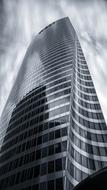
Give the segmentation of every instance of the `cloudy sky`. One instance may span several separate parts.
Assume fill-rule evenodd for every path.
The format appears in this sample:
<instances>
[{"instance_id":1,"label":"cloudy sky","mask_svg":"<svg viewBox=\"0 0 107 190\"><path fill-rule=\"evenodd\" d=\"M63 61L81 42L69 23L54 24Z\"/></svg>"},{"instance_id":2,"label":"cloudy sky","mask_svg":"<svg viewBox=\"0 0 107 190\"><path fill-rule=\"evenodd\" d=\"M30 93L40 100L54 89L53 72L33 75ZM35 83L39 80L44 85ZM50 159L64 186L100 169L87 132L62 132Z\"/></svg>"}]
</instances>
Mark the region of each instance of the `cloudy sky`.
<instances>
[{"instance_id":1,"label":"cloudy sky","mask_svg":"<svg viewBox=\"0 0 107 190\"><path fill-rule=\"evenodd\" d=\"M105 0L0 0L0 116L5 104L20 67L27 48L32 38L42 29L47 25L56 20L63 17L68 16L70 19L79 37L80 42L83 50L95 85L98 96L106 121L107 121L107 1Z\"/></svg>"}]
</instances>

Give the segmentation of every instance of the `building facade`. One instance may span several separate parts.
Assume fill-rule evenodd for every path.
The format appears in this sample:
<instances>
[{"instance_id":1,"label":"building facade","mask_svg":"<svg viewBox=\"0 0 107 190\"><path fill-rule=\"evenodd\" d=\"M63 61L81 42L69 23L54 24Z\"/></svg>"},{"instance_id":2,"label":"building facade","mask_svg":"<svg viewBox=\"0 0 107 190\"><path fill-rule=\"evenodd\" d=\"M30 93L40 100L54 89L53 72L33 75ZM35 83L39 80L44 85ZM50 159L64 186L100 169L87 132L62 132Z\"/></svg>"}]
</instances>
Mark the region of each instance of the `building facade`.
<instances>
[{"instance_id":1,"label":"building facade","mask_svg":"<svg viewBox=\"0 0 107 190\"><path fill-rule=\"evenodd\" d=\"M80 182L91 174L98 170L107 166L107 128L105 122L88 67L75 31L68 18L63 18L49 25L40 32L31 43L28 49L17 77L3 112L0 123L0 190L71 190Z\"/></svg>"}]
</instances>

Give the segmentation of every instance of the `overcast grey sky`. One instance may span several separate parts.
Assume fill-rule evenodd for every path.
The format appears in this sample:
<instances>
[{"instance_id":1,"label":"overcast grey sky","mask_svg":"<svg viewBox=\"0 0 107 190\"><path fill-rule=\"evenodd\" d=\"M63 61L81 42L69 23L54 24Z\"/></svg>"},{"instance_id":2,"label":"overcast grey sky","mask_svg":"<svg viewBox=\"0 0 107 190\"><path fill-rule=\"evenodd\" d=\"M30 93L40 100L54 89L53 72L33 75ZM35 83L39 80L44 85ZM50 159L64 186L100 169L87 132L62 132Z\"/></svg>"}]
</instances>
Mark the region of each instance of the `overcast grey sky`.
<instances>
[{"instance_id":1,"label":"overcast grey sky","mask_svg":"<svg viewBox=\"0 0 107 190\"><path fill-rule=\"evenodd\" d=\"M90 70L96 89L101 106L106 120L107 122L107 1L105 0L0 0L0 116L1 114L7 99L20 67L27 48L32 38L42 29L47 25L56 20L63 17L68 16L70 19L79 37L80 42Z\"/></svg>"}]
</instances>

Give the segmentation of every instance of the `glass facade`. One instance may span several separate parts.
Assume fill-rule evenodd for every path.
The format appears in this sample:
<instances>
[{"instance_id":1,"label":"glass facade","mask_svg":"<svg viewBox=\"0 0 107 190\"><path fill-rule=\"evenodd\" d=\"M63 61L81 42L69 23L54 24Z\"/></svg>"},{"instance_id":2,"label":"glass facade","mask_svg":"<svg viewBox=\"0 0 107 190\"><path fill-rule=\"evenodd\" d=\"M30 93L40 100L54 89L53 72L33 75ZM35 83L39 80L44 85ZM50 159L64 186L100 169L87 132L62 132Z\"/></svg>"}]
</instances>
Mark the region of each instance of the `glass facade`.
<instances>
[{"instance_id":1,"label":"glass facade","mask_svg":"<svg viewBox=\"0 0 107 190\"><path fill-rule=\"evenodd\" d=\"M44 28L35 38L31 43L26 54L16 80L5 107L0 122L0 190L72 190L72 188L89 175L102 168L107 166L107 129L91 76L76 34L68 18L64 18L57 21Z\"/></svg>"}]
</instances>

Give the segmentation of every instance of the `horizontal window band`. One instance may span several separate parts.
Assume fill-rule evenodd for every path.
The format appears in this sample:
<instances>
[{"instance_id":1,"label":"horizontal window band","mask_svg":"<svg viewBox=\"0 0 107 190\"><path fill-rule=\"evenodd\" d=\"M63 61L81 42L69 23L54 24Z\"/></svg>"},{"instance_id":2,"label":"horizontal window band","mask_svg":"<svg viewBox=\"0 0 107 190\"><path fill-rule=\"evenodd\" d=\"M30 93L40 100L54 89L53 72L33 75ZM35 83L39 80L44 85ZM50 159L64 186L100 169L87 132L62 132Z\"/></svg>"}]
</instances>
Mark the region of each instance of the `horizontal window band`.
<instances>
[{"instance_id":1,"label":"horizontal window band","mask_svg":"<svg viewBox=\"0 0 107 190\"><path fill-rule=\"evenodd\" d=\"M20 131L25 132L23 131L28 131L28 127L24 128L23 128L22 127L22 125L17 126L15 129L13 127L12 130L7 132L6 134L7 136L12 134L10 133L13 133L15 130L16 132L15 134L10 137L12 138L8 138L7 140L13 138L11 137L15 136L17 132L16 130L19 129L18 135L20 132ZM60 123L60 127L61 125L63 129L64 126L68 126L69 124L69 123L67 120L66 122ZM2 138L1 136L0 140L1 142L5 136L5 134L2 134ZM35 127L35 125L31 125L33 126L30 126L30 130L34 129ZM52 128L47 128L49 129L44 129L44 131L50 130L49 131L54 129ZM42 124L36 124L36 128L37 128L41 125L44 125ZM63 117L59 118L59 121L61 118L61 121ZM57 124L57 128L59 128L59 124L58 126ZM38 132L38 134L41 134L41 132ZM46 124L46 122L43 123ZM22 129L21 131L21 127L22 128ZM2 141L1 143L2 146ZM7 142L6 140L5 142ZM55 120L54 121L55 123Z\"/></svg>"},{"instance_id":2,"label":"horizontal window band","mask_svg":"<svg viewBox=\"0 0 107 190\"><path fill-rule=\"evenodd\" d=\"M30 118L31 118L35 115L35 119L37 117L39 117L39 116L52 111L55 109L53 108L58 109L66 105L70 105L69 100L68 102L66 101L64 102L63 100L62 103L59 105L57 106L56 104L54 107L47 109L42 112L35 114L34 115L32 114ZM39 107L40 106L37 107L31 111L26 112L28 113L25 112L20 115L19 115L18 119L16 119L17 117L16 116L11 118L12 119L12 123L11 121L10 125L14 123L18 120L25 117L27 115L31 113L32 112L36 113L35 112L39 109L37 108L41 108L43 106Z\"/></svg>"},{"instance_id":3,"label":"horizontal window band","mask_svg":"<svg viewBox=\"0 0 107 190\"><path fill-rule=\"evenodd\" d=\"M53 82L54 84L55 82L65 78L66 79L68 77L62 77L64 76L60 77L62 78L56 79L46 84L46 86L51 84L51 86ZM45 92L46 89L43 89L45 90L41 90L43 91L38 93L37 90L35 93L37 93L32 97L35 97L40 94L44 92ZM30 95L32 93L34 92L33 91L35 91L35 89L33 90L32 91L31 93L25 95ZM31 99L31 97L27 99L27 101ZM49 95L50 94L47 94L47 98ZM68 75L69 78L71 75ZM37 88L40 89L41 89L41 87ZM68 81L67 79L67 81L65 80L67 83ZM22 99L18 100L21 101L21 100ZM24 101L23 105L25 103ZM20 106L21 105L17 106L20 107ZM70 81L70 80L69 79L69 81ZM58 84L56 84L56 85L57 85ZM55 93L56 93L56 92L55 91Z\"/></svg>"},{"instance_id":4,"label":"horizontal window band","mask_svg":"<svg viewBox=\"0 0 107 190\"><path fill-rule=\"evenodd\" d=\"M80 75L79 73L79 75L74 73L75 80L76 79L78 79L84 82L90 83L89 82L93 83L93 82L90 76L90 79L81 78Z\"/></svg>"},{"instance_id":5,"label":"horizontal window band","mask_svg":"<svg viewBox=\"0 0 107 190\"><path fill-rule=\"evenodd\" d=\"M67 59L72 60L72 58L75 56L71 55L68 56L67 55L61 56L61 59L59 56L57 59L53 59L52 61L47 62L47 61L42 63L45 65L46 62L46 65L51 65L53 63L57 63L62 61L62 62Z\"/></svg>"},{"instance_id":6,"label":"horizontal window band","mask_svg":"<svg viewBox=\"0 0 107 190\"><path fill-rule=\"evenodd\" d=\"M43 97L43 93L36 95L38 96L34 96L30 99L27 99L29 100L22 103L24 104L19 104L17 107L17 113L21 112L24 108L25 109L26 106L27 108L27 102L29 106L34 104L34 103L38 102L42 100L48 99L48 101L43 103L48 104L48 102L52 101L50 102L54 101L54 98L57 99L53 96L56 96L60 99L69 95L67 94L70 94L70 89L68 86L67 88L59 90L59 91L52 93L47 94L46 98L44 95ZM63 95L63 92L61 96L61 93L60 96L57 96L59 92L60 93L61 91L65 92L64 93ZM40 95L40 98L37 97ZM33 101L31 101L32 99L33 97Z\"/></svg>"},{"instance_id":7,"label":"horizontal window band","mask_svg":"<svg viewBox=\"0 0 107 190\"><path fill-rule=\"evenodd\" d=\"M25 110L32 105L32 107L34 103L38 102L43 99L45 98L43 97L42 97L36 101L35 100L33 104L33 102L28 106L27 104L25 108L21 110L14 114L13 114L12 118L16 117L16 116L24 110L25 114L26 113L30 113L32 109L33 112L35 110L34 106L31 110L27 111ZM45 103L44 107L49 104L54 103L55 103L62 100L63 103L65 98L69 98L71 96L67 94L68 95L64 95L54 99L50 100L46 102ZM36 108L40 108L44 106L41 104L42 105L37 105ZM69 101L68 100L68 102L69 102ZM26 111L27 112L25 112L25 111Z\"/></svg>"},{"instance_id":8,"label":"horizontal window band","mask_svg":"<svg viewBox=\"0 0 107 190\"><path fill-rule=\"evenodd\" d=\"M79 133L77 133L72 127L72 131L75 136L82 141L87 144L89 144L93 146L102 147L106 147L107 149L107 141L106 143L104 142L98 142L87 139L79 135Z\"/></svg>"},{"instance_id":9,"label":"horizontal window band","mask_svg":"<svg viewBox=\"0 0 107 190\"><path fill-rule=\"evenodd\" d=\"M75 113L77 114L75 115L82 117L80 118L87 120L85 121L89 121L95 123L105 123L105 120L103 119L95 119L87 117L86 117L82 115L72 106L72 108L74 112Z\"/></svg>"},{"instance_id":10,"label":"horizontal window band","mask_svg":"<svg viewBox=\"0 0 107 190\"><path fill-rule=\"evenodd\" d=\"M47 72L50 72L51 70L55 70L54 71L58 69L56 68L60 69L58 68L63 68L68 65L70 66L70 64L72 68L72 62L71 61L73 60L69 60L64 62L59 62L59 64L55 65L55 63L51 65L47 65L49 66L45 67L45 70L43 67L43 73L42 71L41 75L46 76ZM35 74L34 73L34 75L35 75Z\"/></svg>"},{"instance_id":11,"label":"horizontal window band","mask_svg":"<svg viewBox=\"0 0 107 190\"><path fill-rule=\"evenodd\" d=\"M96 134L107 134L107 130L105 129L106 130L102 129L104 130L101 129L101 130L89 128L84 126L85 125L81 125L73 116L72 119L79 128L81 128L81 129L86 131L87 132L93 133Z\"/></svg>"},{"instance_id":12,"label":"horizontal window band","mask_svg":"<svg viewBox=\"0 0 107 190\"><path fill-rule=\"evenodd\" d=\"M80 164L79 162L75 161L75 159L71 157L71 156L68 152L68 157L71 162L74 166L74 169L76 167L77 168L82 172L87 173L85 174L90 174L91 175L95 170L90 169Z\"/></svg>"},{"instance_id":13,"label":"horizontal window band","mask_svg":"<svg viewBox=\"0 0 107 190\"><path fill-rule=\"evenodd\" d=\"M63 91L65 93L65 91L70 91L70 88L67 87L67 88L59 90L57 92L53 93L47 95L48 98L54 95L55 96L59 94L59 96L58 97L61 97L63 95ZM3 128L3 129L0 134L2 134L6 129ZM5 123L5 116L3 121ZM21 105L24 106L25 102L24 102L24 104ZM70 92L66 94L69 94ZM20 99L19 101L21 101ZM32 102L31 104L33 104ZM62 92L62 93L61 92ZM60 93L60 94L59 93ZM20 107L19 107L20 108ZM2 123L1 123L2 124Z\"/></svg>"},{"instance_id":14,"label":"horizontal window band","mask_svg":"<svg viewBox=\"0 0 107 190\"><path fill-rule=\"evenodd\" d=\"M58 70L48 74L46 77L43 77L44 83L46 80L49 80L50 78L54 77L54 76L61 75L63 72L66 73L67 71L70 71L71 72L72 70L71 66L66 66L66 67L62 68L59 70L59 73ZM62 69L64 70L62 71ZM58 72L58 73L57 72ZM69 73L69 72L68 73ZM57 74L56 73L57 73ZM72 74L72 73L71 73ZM50 76L51 75L51 76Z\"/></svg>"},{"instance_id":15,"label":"horizontal window band","mask_svg":"<svg viewBox=\"0 0 107 190\"><path fill-rule=\"evenodd\" d=\"M73 148L82 155L88 157L86 158L90 158L94 160L103 162L107 162L107 156L100 156L102 155L98 156L93 154L91 154L81 149L73 143L73 140L72 142L70 138L70 142Z\"/></svg>"},{"instance_id":16,"label":"horizontal window band","mask_svg":"<svg viewBox=\"0 0 107 190\"><path fill-rule=\"evenodd\" d=\"M72 160L72 158L78 163L80 163L78 164L82 167L83 165L84 171L86 167L87 171L88 169L90 174L91 174L95 171L98 170L98 166L100 170L101 167L103 167L107 165L107 162L104 162L104 163L101 161L96 160L92 159L89 158L79 153L74 149L70 143L69 144L69 148L71 152L72 150L72 154L71 156L69 151L68 155L69 153L69 158L70 156ZM84 172L88 174L88 171Z\"/></svg>"},{"instance_id":17,"label":"horizontal window band","mask_svg":"<svg viewBox=\"0 0 107 190\"><path fill-rule=\"evenodd\" d=\"M86 62L85 57L78 57L77 55L77 62Z\"/></svg>"},{"instance_id":18,"label":"horizontal window band","mask_svg":"<svg viewBox=\"0 0 107 190\"><path fill-rule=\"evenodd\" d=\"M56 51L58 52L50 56L49 55L46 57L42 58L42 62L45 63L46 62L50 62L50 61L55 59L58 58L62 57L66 55L67 56L71 55L72 57L72 51L70 49L66 51L65 50L60 52Z\"/></svg>"},{"instance_id":19,"label":"horizontal window band","mask_svg":"<svg viewBox=\"0 0 107 190\"><path fill-rule=\"evenodd\" d=\"M39 130L36 134L37 138L39 136L41 136L41 134L47 134L47 131L52 132L53 131L62 128L60 129L67 127L68 127L69 123L65 123L63 124L59 123L61 124L55 126L51 128L44 129L41 131L39 133ZM31 126L29 130L29 128L23 128L25 129L21 131L21 130L17 133L16 133L6 140L5 141L3 144L3 146L8 143L8 142L14 138L15 138L22 134L23 133L27 132L27 133L35 128L34 126ZM31 135L27 137L27 139L30 138L28 139L32 138L30 137L34 135ZM37 125L36 128L39 128L39 125ZM4 138L3 136L2 139ZM12 130L11 132L13 132ZM11 136L11 133L10 134Z\"/></svg>"},{"instance_id":20,"label":"horizontal window band","mask_svg":"<svg viewBox=\"0 0 107 190\"><path fill-rule=\"evenodd\" d=\"M56 61L50 64L51 63L43 64L44 67L42 68L44 69L39 70L42 71L43 70L43 72L48 72L46 71L51 70L55 68L56 67L62 68L64 64L68 64L69 62L69 66L70 64L72 68L72 64L73 58L71 60L68 56L67 58L62 60L62 59L59 61L58 62ZM44 68L45 67L45 70Z\"/></svg>"},{"instance_id":21,"label":"horizontal window band","mask_svg":"<svg viewBox=\"0 0 107 190\"><path fill-rule=\"evenodd\" d=\"M100 156L105 157L106 157L107 153L107 147L103 147L92 145L91 145L88 143L83 142L83 141L76 136L75 136L73 132L70 131L70 138L75 145L76 146L83 151L90 155L90 154L93 155L95 155L92 158L88 158L90 157L84 155L84 156L80 153L74 149L73 150L72 145L69 145L69 149L73 156L75 156L75 159L79 160L78 159L79 157L82 158L80 159L85 161L90 159L90 162L93 162L95 160L94 157L95 156L100 157ZM101 165L101 164L106 165L107 165L107 161L104 161L104 163L102 163L102 160L97 160L94 162L98 162L100 163L95 163L95 165L93 168L95 169L95 166ZM87 163L86 162L84 163L83 164L83 165Z\"/></svg>"},{"instance_id":22,"label":"horizontal window band","mask_svg":"<svg viewBox=\"0 0 107 190\"><path fill-rule=\"evenodd\" d=\"M59 77L60 79L62 75L65 76L63 75L67 76L71 74L72 74L72 69L73 68L69 69L63 71L59 73L57 73L54 75L48 78L43 78L43 77L39 79L36 81L37 83L41 80L44 81L44 86L48 83L52 81L54 81L54 80L56 76L58 80ZM23 92L25 90L29 81L30 80L30 81L29 85L33 85L32 84L36 79L37 77L32 79L26 79L25 82L25 86L24 84L20 87L23 88Z\"/></svg>"},{"instance_id":23,"label":"horizontal window band","mask_svg":"<svg viewBox=\"0 0 107 190\"><path fill-rule=\"evenodd\" d=\"M85 107L84 107L77 102L75 98L73 98L73 100L78 107L83 109L84 110L88 112L94 113L98 114L96 113L102 113L101 109L93 109Z\"/></svg>"},{"instance_id":24,"label":"horizontal window band","mask_svg":"<svg viewBox=\"0 0 107 190\"><path fill-rule=\"evenodd\" d=\"M55 116L54 117L50 117L50 118L43 120L45 121L39 122L39 125L50 121L52 120L59 119L64 116L69 116L70 114L69 110L68 112L63 113ZM14 129L12 128L8 130L12 131ZM21 124L23 124L27 122L26 120L26 122L22 122ZM35 117L32 117L32 119L35 119ZM31 117L29 121L30 123L31 119ZM19 127L19 124L16 126ZM3 130L1 134L4 132ZM7 131L7 133L8 133L8 132Z\"/></svg>"},{"instance_id":25,"label":"horizontal window band","mask_svg":"<svg viewBox=\"0 0 107 190\"><path fill-rule=\"evenodd\" d=\"M75 96L76 94L77 99L79 99L85 102L93 104L99 104L99 103L98 99L91 101L93 100L88 99L88 100L84 98L83 98L79 95L78 95L76 91L75 92L73 88L73 92Z\"/></svg>"},{"instance_id":26,"label":"horizontal window band","mask_svg":"<svg viewBox=\"0 0 107 190\"><path fill-rule=\"evenodd\" d=\"M0 163L0 167L6 164L7 164L12 161L16 160L16 159L21 157L21 156L29 154L33 151L35 151L35 147L35 146L32 147L24 151L22 151L9 158L5 160L3 158L3 162ZM67 142L67 136L57 139L52 140L54 141L48 141L48 144L47 142L38 146L37 148L36 146L37 150L36 148L37 151L43 149L41 148L46 148L47 146L47 148L52 145L54 145L65 142L66 140ZM12 150L8 150L10 149L4 151L2 155L3 156L9 152L12 151L18 147L14 145L14 147L12 147ZM41 162L42 160L48 158L46 159L50 159L51 155L47 155L47 156L43 158L44 157L42 157L35 162ZM63 154L63 152L65 156L66 155L66 151L62 152L64 151L56 153L55 152L55 150L53 156L52 154L52 159L54 154L55 155L57 156L59 154ZM19 146L18 143L17 145Z\"/></svg>"},{"instance_id":27,"label":"horizontal window band","mask_svg":"<svg viewBox=\"0 0 107 190\"><path fill-rule=\"evenodd\" d=\"M49 80L55 80L51 78L55 78L55 76L60 78L62 76L59 76L63 74L64 77L64 75L67 76L70 74L70 71L72 75L72 66L70 69L68 68L65 70L61 71L58 73L56 73L50 77L47 76L49 75L44 75L43 77L41 73L41 77L40 75L35 76L32 78L26 78L25 82L25 86L27 82L29 82L30 79L30 86L35 79L36 81L37 85L39 81L42 80L45 82L42 84L47 85L45 84L49 83ZM24 87L23 85L23 88L26 88L26 86ZM68 67L70 67L69 65Z\"/></svg>"},{"instance_id":28,"label":"horizontal window band","mask_svg":"<svg viewBox=\"0 0 107 190\"><path fill-rule=\"evenodd\" d=\"M55 110L55 107L51 108L47 110L42 113L34 114L34 116L31 115L31 117L27 119L34 118L35 116L35 118L39 116L40 118L41 115L45 115L45 113L51 114L50 113L50 112L56 110L56 111L60 108L67 105L70 105L70 103L68 102L65 103L58 106L57 105ZM22 116L22 117L18 118L14 121L10 123L10 125L14 124L20 119L24 117L23 116L24 116L28 113L26 113ZM30 111L29 113L31 113ZM33 111L34 111L34 110L33 109ZM49 116L50 118L50 115Z\"/></svg>"},{"instance_id":29,"label":"horizontal window band","mask_svg":"<svg viewBox=\"0 0 107 190\"><path fill-rule=\"evenodd\" d=\"M85 74L77 70L79 69L75 67L74 70L75 73L80 74L83 76L87 76L91 77L90 72L89 74Z\"/></svg>"},{"instance_id":30,"label":"horizontal window band","mask_svg":"<svg viewBox=\"0 0 107 190\"><path fill-rule=\"evenodd\" d=\"M78 69L79 67L80 69L86 71L84 70L89 71L89 69L87 65L88 64L82 64L78 62L77 65ZM84 65L84 66L83 67L83 65Z\"/></svg>"},{"instance_id":31,"label":"horizontal window band","mask_svg":"<svg viewBox=\"0 0 107 190\"><path fill-rule=\"evenodd\" d=\"M47 52L48 51L49 53L50 50L54 50L55 48L63 46L62 47L65 45L68 45L72 43L73 43L73 38L72 40L70 36L70 38L66 37L68 38L66 39L59 38L55 40L54 38L54 42L52 41L49 42L48 40L47 49L43 49L42 47L42 51L39 52L44 53L46 51Z\"/></svg>"},{"instance_id":32,"label":"horizontal window band","mask_svg":"<svg viewBox=\"0 0 107 190\"><path fill-rule=\"evenodd\" d=\"M96 112L91 111L93 110L89 111L84 109L79 106L77 106L77 105L73 100L72 105L73 109L77 110L78 113L82 115L84 115L82 116L87 118L88 117L90 119L100 119L100 120L104 119L101 111L98 113L96 109Z\"/></svg>"},{"instance_id":33,"label":"horizontal window band","mask_svg":"<svg viewBox=\"0 0 107 190\"><path fill-rule=\"evenodd\" d=\"M70 88L71 84L71 80L67 81L65 81L63 82L52 86L52 88L50 87L46 89L42 89L44 90L40 93L36 94L33 96L31 97L33 97L33 100L32 100L33 102L34 98L39 100L39 95L44 94L42 93L46 93L46 96L43 97L47 98L51 95L50 94L52 95L55 94L60 91L62 90L66 90L66 89ZM56 89L56 88L58 88L57 92ZM27 99L30 100L31 100L32 98L29 98L31 99ZM29 101L24 101L27 102Z\"/></svg>"},{"instance_id":34,"label":"horizontal window band","mask_svg":"<svg viewBox=\"0 0 107 190\"><path fill-rule=\"evenodd\" d=\"M39 69L37 69L39 70L34 73L33 72L31 76L35 76L35 75L39 76L43 75L41 76L46 76L48 71L50 71L54 69L55 71L55 68L61 69L62 67L67 66L64 64L68 64L71 65L72 68L72 59L69 59L67 56L67 58L63 60L59 60L58 62L53 62L51 65L50 63L44 64L42 62L43 66ZM28 76L25 77L28 78L29 78L29 74Z\"/></svg>"},{"instance_id":35,"label":"horizontal window band","mask_svg":"<svg viewBox=\"0 0 107 190\"><path fill-rule=\"evenodd\" d=\"M74 76L75 85L77 85L86 89L95 89L93 85L89 86L90 85L85 85L81 83L76 79L75 78Z\"/></svg>"},{"instance_id":36,"label":"horizontal window band","mask_svg":"<svg viewBox=\"0 0 107 190\"><path fill-rule=\"evenodd\" d=\"M85 74L89 75L90 73L88 68L86 69L80 68L80 66L75 66L75 69L79 72L83 74Z\"/></svg>"},{"instance_id":37,"label":"horizontal window band","mask_svg":"<svg viewBox=\"0 0 107 190\"><path fill-rule=\"evenodd\" d=\"M82 86L89 88L93 87L94 89L94 85L92 81L90 83L88 80L88 82L82 79L81 81L81 77L80 79L77 75L76 78L74 75L74 80L75 80Z\"/></svg>"},{"instance_id":38,"label":"horizontal window band","mask_svg":"<svg viewBox=\"0 0 107 190\"><path fill-rule=\"evenodd\" d=\"M95 102L94 103L89 101L87 102L84 101L77 97L76 94L73 93L73 97L72 102L74 100L77 104L78 106L83 108L85 111L85 108L88 112L88 109L90 113L90 111L94 112L98 112L96 111L101 112L102 112L101 109L100 104L99 104Z\"/></svg>"},{"instance_id":39,"label":"horizontal window band","mask_svg":"<svg viewBox=\"0 0 107 190\"><path fill-rule=\"evenodd\" d=\"M62 61L60 60L64 61L63 60L68 58L71 59L74 57L71 53L67 54L62 55L64 56L59 56L53 59L47 61L43 61L44 66L46 64L50 64L50 66L53 62L54 63L58 61Z\"/></svg>"},{"instance_id":40,"label":"horizontal window band","mask_svg":"<svg viewBox=\"0 0 107 190\"><path fill-rule=\"evenodd\" d=\"M78 181L72 177L68 171L67 169L66 174L67 177L71 183L72 184L75 186L80 182Z\"/></svg>"},{"instance_id":41,"label":"horizontal window band","mask_svg":"<svg viewBox=\"0 0 107 190\"><path fill-rule=\"evenodd\" d=\"M79 89L77 85L74 85L74 90L75 88L77 92L78 91L83 94L89 96L96 96L97 97L96 91L94 94L93 92L91 93L85 92L80 89Z\"/></svg>"},{"instance_id":42,"label":"horizontal window band","mask_svg":"<svg viewBox=\"0 0 107 190\"><path fill-rule=\"evenodd\" d=\"M103 143L107 141L107 134L103 134L99 133L100 134L92 133L90 132L92 131L86 131L78 126L75 122L71 121L72 127L76 132L76 133L81 134L79 135L86 139L91 141L92 139L94 143L95 142L102 142L100 143L104 142ZM70 127L71 131L72 131L72 130Z\"/></svg>"},{"instance_id":43,"label":"horizontal window band","mask_svg":"<svg viewBox=\"0 0 107 190\"><path fill-rule=\"evenodd\" d=\"M75 72L74 73L75 78L79 78L79 79L84 81L87 82L92 82L92 80L91 75L86 76L88 75L82 75L81 73Z\"/></svg>"},{"instance_id":44,"label":"horizontal window band","mask_svg":"<svg viewBox=\"0 0 107 190\"><path fill-rule=\"evenodd\" d=\"M43 77L42 78L47 76L47 72L50 74L56 71L63 69L67 67L70 67L70 65L72 69L72 64L71 60L69 60L62 63L61 61L58 65L52 64L53 65L48 65L48 67L45 67L45 71L43 67L43 71L42 68L39 74L37 72L38 76L37 74L36 77L36 78L41 77L39 78ZM36 75L35 74L36 73L32 74L32 77ZM28 78L30 77L26 78L26 79L30 79Z\"/></svg>"},{"instance_id":45,"label":"horizontal window band","mask_svg":"<svg viewBox=\"0 0 107 190\"><path fill-rule=\"evenodd\" d=\"M62 43L62 45L66 44L64 45L68 44L67 45L72 43L73 41L74 43L74 39L70 36L72 35L69 35L68 33L67 38L63 39L65 38L62 38L62 36L58 36L60 37L54 39L54 41L52 40L53 41L48 41L47 46L47 51L52 48L54 48L61 45ZM43 52L43 49L42 50Z\"/></svg>"},{"instance_id":46,"label":"horizontal window band","mask_svg":"<svg viewBox=\"0 0 107 190\"><path fill-rule=\"evenodd\" d=\"M86 60L81 60L77 58L77 65L81 66L82 67L87 67L88 69L88 66Z\"/></svg>"},{"instance_id":47,"label":"horizontal window band","mask_svg":"<svg viewBox=\"0 0 107 190\"><path fill-rule=\"evenodd\" d=\"M43 84L45 88L45 92L46 90L46 85L47 83L48 84L54 81L55 80L57 79L55 78L59 79L65 75L67 78L67 76L72 74L71 70L72 71L72 69L70 70L69 68L68 70L64 71L60 74L57 74L47 79L46 78L46 82L44 79L44 84ZM29 81L25 81L25 87L24 85L20 87L22 88L22 93L26 92L26 87L28 83L27 82ZM33 78L32 82L30 79L30 83L28 87L32 85L33 82L34 84L35 79ZM17 98L17 96L14 96L14 98ZM37 88L39 87L34 87ZM27 92L26 94L28 94ZM17 99L16 100L17 102ZM45 84L45 83L46 83L46 84Z\"/></svg>"},{"instance_id":48,"label":"horizontal window band","mask_svg":"<svg viewBox=\"0 0 107 190\"><path fill-rule=\"evenodd\" d=\"M20 167L16 168L13 170L11 170L11 174L9 176L9 173L5 173L5 175L0 176L0 180L3 179L1 180L6 179L6 177L11 176L14 174L16 174L20 172L20 176L22 172L27 169L27 170L31 168L31 167L34 168L36 166L38 166L36 165L35 165L33 162L31 166L27 165L26 164L26 168L24 167ZM55 158L47 161L50 162L48 161L52 161L56 162L54 161L58 159L57 155L55 160ZM62 172L64 168L63 169L63 165L62 168L59 172L61 172ZM39 178L41 178L42 176L42 174L41 176L39 172ZM42 162L38 163L39 164L37 165L42 165ZM54 169L54 173L56 173L59 171L55 171ZM34 179L35 178L39 179L36 177L32 178ZM59 158L61 158L60 155ZM45 163L49 164L46 162L45 162ZM62 157L63 158L66 156ZM44 162L43 161L43 163L44 163ZM53 172L52 171L52 173L53 173ZM49 173L48 174L49 176ZM45 173L45 175L46 175L46 174Z\"/></svg>"},{"instance_id":49,"label":"horizontal window band","mask_svg":"<svg viewBox=\"0 0 107 190\"><path fill-rule=\"evenodd\" d=\"M61 124L59 125L52 128L51 127L51 132L48 128L49 131L45 130L40 133L35 134L22 139L23 140L19 140L15 142L17 143L13 143L10 141L15 140L15 138L20 136L21 133L17 135L16 133L15 137L10 139L4 143L3 142L3 147L5 147L5 149L0 152L0 156L5 154L7 152L15 147L17 148L19 145L22 145L22 143L26 143L34 139L35 139L35 135L36 135L36 139L40 137L41 135L43 138L43 135L47 135L48 134L49 136L49 133L54 132L60 129L60 134L61 136L62 132L61 130L65 128L69 128L68 127L67 125L63 125ZM40 148L38 147L41 146L39 147L43 146L43 145L45 142L42 142L41 144L37 144L37 141L36 144L36 149ZM47 143L54 140L55 142L55 138L56 140L59 139L54 137L54 138L53 140L49 140L49 138L47 142L46 140L46 143ZM6 145L9 143L11 143L11 146L6 147ZM62 136L58 137L61 138L68 136L66 135ZM29 131L28 130L25 131L21 134L26 134L24 133ZM30 148L32 148L31 146Z\"/></svg>"},{"instance_id":50,"label":"horizontal window band","mask_svg":"<svg viewBox=\"0 0 107 190\"><path fill-rule=\"evenodd\" d=\"M70 51L68 50L73 50L73 47L69 46L71 45L65 46L61 45L63 46L53 49L55 50L51 52L50 50L47 55L47 50L45 54L44 55L42 51L42 54L40 51L40 55L41 59L42 59L46 58L51 57L59 53L66 52Z\"/></svg>"},{"instance_id":51,"label":"horizontal window band","mask_svg":"<svg viewBox=\"0 0 107 190\"><path fill-rule=\"evenodd\" d=\"M60 40L62 41L58 44L58 43L55 45L51 46L51 47L46 49L46 51L42 50L41 52L40 50L40 54L41 56L45 55L43 56L47 55L47 51L50 55L50 53L53 53L57 51L58 50L60 50L65 47L66 48L74 49L72 48L71 47L71 42L73 45L73 41L72 40L70 41L67 40L67 41Z\"/></svg>"}]
</instances>

